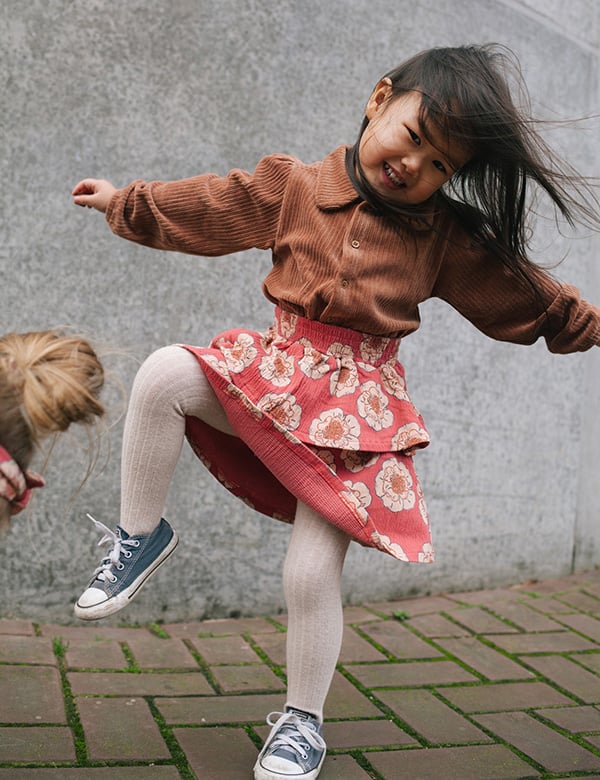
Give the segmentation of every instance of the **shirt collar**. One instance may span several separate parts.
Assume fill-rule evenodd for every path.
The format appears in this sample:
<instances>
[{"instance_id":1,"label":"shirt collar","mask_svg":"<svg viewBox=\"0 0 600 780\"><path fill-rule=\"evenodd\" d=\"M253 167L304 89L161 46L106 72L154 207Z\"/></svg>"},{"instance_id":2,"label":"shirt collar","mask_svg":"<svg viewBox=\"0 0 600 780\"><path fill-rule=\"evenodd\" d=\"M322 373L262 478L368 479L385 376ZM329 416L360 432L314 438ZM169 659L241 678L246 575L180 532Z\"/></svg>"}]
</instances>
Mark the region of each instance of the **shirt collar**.
<instances>
[{"instance_id":1,"label":"shirt collar","mask_svg":"<svg viewBox=\"0 0 600 780\"><path fill-rule=\"evenodd\" d=\"M316 187L316 205L323 210L330 210L341 209L350 204L361 201L361 197L354 187L346 171L346 154L351 147L344 145L337 148L323 159L319 171ZM433 226L440 207L439 199L434 196L429 201L425 208L426 216L419 218L404 217L402 221L404 225L418 231L428 231Z\"/></svg>"},{"instance_id":2,"label":"shirt collar","mask_svg":"<svg viewBox=\"0 0 600 780\"><path fill-rule=\"evenodd\" d=\"M340 146L323 159L319 171L316 188L316 202L318 207L322 209L338 209L360 200L360 196L355 189L346 172L345 161L348 146Z\"/></svg>"}]
</instances>

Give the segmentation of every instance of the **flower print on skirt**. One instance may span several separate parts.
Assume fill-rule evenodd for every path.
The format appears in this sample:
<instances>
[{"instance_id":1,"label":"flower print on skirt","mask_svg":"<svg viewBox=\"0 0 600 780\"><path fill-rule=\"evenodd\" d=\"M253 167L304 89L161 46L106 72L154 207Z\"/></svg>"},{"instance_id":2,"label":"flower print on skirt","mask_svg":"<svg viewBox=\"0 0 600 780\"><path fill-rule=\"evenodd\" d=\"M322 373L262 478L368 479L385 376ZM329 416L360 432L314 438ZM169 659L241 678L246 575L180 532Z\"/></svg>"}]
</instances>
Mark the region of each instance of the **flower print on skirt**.
<instances>
[{"instance_id":1,"label":"flower print on skirt","mask_svg":"<svg viewBox=\"0 0 600 780\"><path fill-rule=\"evenodd\" d=\"M209 348L180 345L196 356L238 437L222 433L194 417L186 417L186 435L196 455L225 487L256 510L285 522L293 522L298 498L363 545L378 548L403 561L433 562L433 554L427 510L411 456L430 441L422 418L407 393L403 367L397 358L400 340L373 336L303 318L276 308L274 325L264 334L235 328L216 337Z\"/></svg>"}]
</instances>

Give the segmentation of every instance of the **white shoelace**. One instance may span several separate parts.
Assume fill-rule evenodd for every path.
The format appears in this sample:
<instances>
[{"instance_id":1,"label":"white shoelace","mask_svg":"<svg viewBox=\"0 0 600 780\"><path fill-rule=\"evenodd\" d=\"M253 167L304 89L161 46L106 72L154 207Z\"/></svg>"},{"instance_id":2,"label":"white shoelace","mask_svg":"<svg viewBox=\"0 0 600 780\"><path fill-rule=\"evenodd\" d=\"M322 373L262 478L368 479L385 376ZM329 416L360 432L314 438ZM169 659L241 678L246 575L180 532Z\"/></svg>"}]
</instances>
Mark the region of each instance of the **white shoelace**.
<instances>
[{"instance_id":1,"label":"white shoelace","mask_svg":"<svg viewBox=\"0 0 600 780\"><path fill-rule=\"evenodd\" d=\"M104 535L102 537L98 543L98 547L108 544L112 545L107 555L103 558L101 563L94 572L94 577L102 581L109 579L112 583L117 579L111 570L114 565L118 569L122 569L123 565L120 562L121 553L127 557L131 557L131 552L125 549L125 546L132 547L139 547L139 540L123 539L116 533L88 513L86 515Z\"/></svg>"},{"instance_id":2,"label":"white shoelace","mask_svg":"<svg viewBox=\"0 0 600 780\"><path fill-rule=\"evenodd\" d=\"M323 738L319 735L314 726L310 726L293 712L271 712L267 717L267 723L272 726L274 731L281 729L289 729L291 733L280 733L269 745L269 753L281 747L289 749L297 754L305 761L308 757L308 749L312 748L322 751L326 749L326 744ZM279 719L274 722L275 716Z\"/></svg>"}]
</instances>

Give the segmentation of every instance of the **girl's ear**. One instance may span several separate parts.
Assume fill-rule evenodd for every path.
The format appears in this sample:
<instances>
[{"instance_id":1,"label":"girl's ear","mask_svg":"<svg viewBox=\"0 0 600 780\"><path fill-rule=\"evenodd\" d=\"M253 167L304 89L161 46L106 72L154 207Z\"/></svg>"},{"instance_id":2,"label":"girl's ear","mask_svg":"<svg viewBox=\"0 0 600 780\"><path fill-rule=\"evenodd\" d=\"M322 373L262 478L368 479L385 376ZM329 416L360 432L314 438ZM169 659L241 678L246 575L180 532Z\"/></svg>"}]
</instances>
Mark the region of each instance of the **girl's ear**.
<instances>
[{"instance_id":1,"label":"girl's ear","mask_svg":"<svg viewBox=\"0 0 600 780\"><path fill-rule=\"evenodd\" d=\"M392 92L392 81L388 76L379 81L368 101L365 112L367 119L371 120L375 114L390 96Z\"/></svg>"}]
</instances>

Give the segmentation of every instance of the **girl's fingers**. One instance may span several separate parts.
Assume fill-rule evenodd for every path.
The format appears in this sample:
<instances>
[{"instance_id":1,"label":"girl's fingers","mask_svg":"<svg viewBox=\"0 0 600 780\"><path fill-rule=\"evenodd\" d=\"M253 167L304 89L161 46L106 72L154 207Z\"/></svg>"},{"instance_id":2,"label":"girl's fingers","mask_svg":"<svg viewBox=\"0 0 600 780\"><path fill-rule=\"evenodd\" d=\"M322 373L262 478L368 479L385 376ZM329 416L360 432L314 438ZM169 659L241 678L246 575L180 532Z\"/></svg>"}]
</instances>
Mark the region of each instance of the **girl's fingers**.
<instances>
[{"instance_id":1,"label":"girl's fingers","mask_svg":"<svg viewBox=\"0 0 600 780\"><path fill-rule=\"evenodd\" d=\"M26 482L23 474L14 460L11 460L0 463L0 493L10 501L16 496L24 492L26 488Z\"/></svg>"},{"instance_id":2,"label":"girl's fingers","mask_svg":"<svg viewBox=\"0 0 600 780\"><path fill-rule=\"evenodd\" d=\"M72 191L72 195L87 195L94 194L97 190L95 183L89 180L83 180L76 185Z\"/></svg>"}]
</instances>

